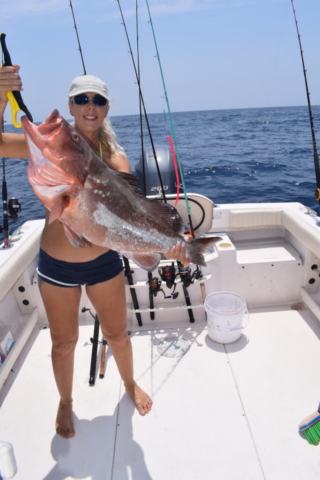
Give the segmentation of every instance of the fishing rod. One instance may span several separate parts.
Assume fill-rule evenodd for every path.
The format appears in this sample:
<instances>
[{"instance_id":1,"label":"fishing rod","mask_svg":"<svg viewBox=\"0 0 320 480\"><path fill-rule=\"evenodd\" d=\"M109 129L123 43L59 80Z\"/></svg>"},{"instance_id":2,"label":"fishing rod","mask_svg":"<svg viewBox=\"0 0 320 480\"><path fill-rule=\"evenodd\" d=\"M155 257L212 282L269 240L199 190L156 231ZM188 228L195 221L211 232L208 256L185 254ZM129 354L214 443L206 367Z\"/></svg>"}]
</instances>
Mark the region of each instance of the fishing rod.
<instances>
[{"instance_id":1,"label":"fishing rod","mask_svg":"<svg viewBox=\"0 0 320 480\"><path fill-rule=\"evenodd\" d=\"M173 293L169 296L166 296L164 292L161 288L161 282L157 277L153 277L151 272L148 272L148 280L147 284L149 285L149 297L150 319L153 320L155 319L154 303L154 297L157 296L158 291L162 291L164 295L164 298L176 298L178 294L174 293L176 286L173 279L174 287ZM139 109L140 127L141 141L143 178L144 188L144 192L147 192L146 183L145 158L144 145L143 134L142 111L142 104L141 97L139 91ZM138 10L138 0L136 0L136 31L137 53L137 68L138 76L141 89L140 55L139 40L139 33ZM171 277L172 275L172 268L173 270L173 277L175 280L175 273L174 268L172 262L172 267L170 267ZM165 267L160 271L164 270L167 272L168 268L169 267ZM172 288L172 284L171 286L167 288ZM168 281L167 284L168 287Z\"/></svg>"},{"instance_id":2,"label":"fishing rod","mask_svg":"<svg viewBox=\"0 0 320 480\"><path fill-rule=\"evenodd\" d=\"M75 31L76 33L78 44L78 49L80 53L82 63L84 72L84 75L86 75L86 71L83 57L82 52L80 41L79 37L76 23L75 18L72 2L71 0L70 1L69 7L70 6L73 18Z\"/></svg>"},{"instance_id":3,"label":"fishing rod","mask_svg":"<svg viewBox=\"0 0 320 480\"><path fill-rule=\"evenodd\" d=\"M5 159L3 156L2 161L2 173L3 171L2 190L3 216L3 222L4 248L9 248L9 216L16 222L18 217L17 215L21 210L21 206L18 200L14 198L11 198L8 203L7 187L5 169ZM21 128L21 123L18 123L17 118L17 113L21 110L25 113L31 122L33 122L32 116L23 101L20 91L13 91L6 94L11 108L12 120L13 125L17 128ZM5 40L7 34L1 33L0 36L0 41L2 52L2 67L12 66L11 58ZM2 119L2 133L4 133L4 119Z\"/></svg>"},{"instance_id":4,"label":"fishing rod","mask_svg":"<svg viewBox=\"0 0 320 480\"><path fill-rule=\"evenodd\" d=\"M120 3L120 0L117 0L122 20L122 24L125 30L127 41L135 73L137 83L139 91L139 95L143 109L147 126L151 144L152 149L155 161L160 183L163 199L167 204L167 201L163 184L160 170L157 158L155 149L148 117L146 110L141 88L140 80L137 69L133 54L129 37L125 21Z\"/></svg>"},{"instance_id":5,"label":"fishing rod","mask_svg":"<svg viewBox=\"0 0 320 480\"><path fill-rule=\"evenodd\" d=\"M144 149L144 144L142 110L142 101L141 96L139 90L139 108L140 130L141 152L142 165L143 175L143 191L147 192L146 181L145 154ZM138 9L138 0L136 0L136 39L137 61L137 71L140 85L141 87L140 55L139 38L139 32ZM155 320L154 301L154 296L156 294L152 288L153 280L152 273L148 271L149 296L150 319Z\"/></svg>"},{"instance_id":6,"label":"fishing rod","mask_svg":"<svg viewBox=\"0 0 320 480\"><path fill-rule=\"evenodd\" d=\"M309 116L311 129L313 148L313 153L315 170L317 187L315 191L315 197L317 201L318 199L319 205L318 212L318 216L320 216L320 174L319 159L317 149L313 118L311 103L310 98L310 93L309 91L305 65L303 51L302 49L301 36L299 31L297 18L293 0L291 0L292 7L295 21L298 38L303 69L307 97L308 105Z\"/></svg>"},{"instance_id":7,"label":"fishing rod","mask_svg":"<svg viewBox=\"0 0 320 480\"><path fill-rule=\"evenodd\" d=\"M143 133L142 110L142 103L141 98L139 93L139 107L140 129L141 149L141 153L143 172L143 191L146 192L146 182L145 165L144 142ZM136 34L137 46L137 68L140 85L141 85L140 60L140 55L139 50L140 52L139 43L139 33L138 10L138 0L136 0L136 28L137 36Z\"/></svg>"},{"instance_id":8,"label":"fishing rod","mask_svg":"<svg viewBox=\"0 0 320 480\"><path fill-rule=\"evenodd\" d=\"M183 171L179 153L178 148L172 116L166 87L160 57L154 29L150 10L148 0L145 1L147 6L150 23L153 35L154 42L159 66L161 75L164 92L166 102L167 106L170 123L171 130L177 158L180 173L180 177L182 182L184 192L184 196L188 218L189 220L190 228L193 238L194 236L194 231L192 223L191 214L188 200L186 190Z\"/></svg>"},{"instance_id":9,"label":"fishing rod","mask_svg":"<svg viewBox=\"0 0 320 480\"><path fill-rule=\"evenodd\" d=\"M9 246L9 221L8 223L9 216L8 212L7 193L7 187L5 173L5 159L3 156L2 161L2 169L3 173L2 188L2 192L3 214L3 235L4 237L3 242L4 248L8 248Z\"/></svg>"},{"instance_id":10,"label":"fishing rod","mask_svg":"<svg viewBox=\"0 0 320 480\"><path fill-rule=\"evenodd\" d=\"M3 237L3 242L4 248L8 248L9 246L9 224L8 220L9 218L7 204L7 189L5 169L5 159L6 158L2 157L2 193L3 215L3 227L0 227L0 233L3 233L4 239ZM4 133L4 118L2 118L2 133ZM4 57L2 60L2 65L4 62Z\"/></svg>"},{"instance_id":11,"label":"fishing rod","mask_svg":"<svg viewBox=\"0 0 320 480\"><path fill-rule=\"evenodd\" d=\"M183 192L189 223L190 229L193 239L195 236L191 214L184 177L182 166L182 164L179 153L172 116L162 67L159 51L157 43L150 10L148 0L146 2L151 27L160 71L169 118L172 135L173 138L174 148L173 147L171 138L168 137L169 142L173 155L176 155L181 180L183 188ZM201 267L200 269L198 265L194 275L191 276L191 271L189 267L185 267L182 263L178 261L178 269L182 282L182 286L187 306L191 308L191 301L188 292L188 288L195 278L200 280L202 277ZM188 308L189 319L191 323L195 322L192 309ZM202 295L205 291L205 287L204 284L201 284Z\"/></svg>"},{"instance_id":12,"label":"fishing rod","mask_svg":"<svg viewBox=\"0 0 320 480\"><path fill-rule=\"evenodd\" d=\"M150 138L151 143L161 187L164 200L167 204L167 202L163 186L162 179L158 163L153 141L150 127L141 89L140 76L138 74L136 66L126 25L119 0L117 0L122 19L122 23L124 27L134 69L139 90L139 96L141 103L143 107ZM191 308L191 303L187 288L190 284L186 283L186 276L180 273L183 272L185 267L181 262L177 261L179 273L181 274L182 283L182 287L184 294L187 306ZM190 211L188 204L188 200L186 198L186 203L192 236L194 236ZM188 307L188 313L191 324L195 322L192 309ZM149 295L150 301L150 309L153 304L153 294L150 289ZM154 318L154 313L152 311L151 316L152 321ZM150 275L149 278L149 284L151 287L150 280ZM199 268L197 266L197 272L199 272Z\"/></svg>"}]
</instances>

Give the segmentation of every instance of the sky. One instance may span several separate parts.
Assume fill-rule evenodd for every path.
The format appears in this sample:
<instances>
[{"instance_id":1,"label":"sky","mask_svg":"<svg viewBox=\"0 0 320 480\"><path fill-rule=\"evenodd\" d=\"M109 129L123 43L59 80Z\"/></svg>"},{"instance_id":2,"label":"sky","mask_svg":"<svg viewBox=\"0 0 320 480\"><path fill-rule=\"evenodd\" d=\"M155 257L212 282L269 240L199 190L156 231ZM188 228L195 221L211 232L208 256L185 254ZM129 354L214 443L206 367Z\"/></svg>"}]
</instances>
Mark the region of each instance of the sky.
<instances>
[{"instance_id":1,"label":"sky","mask_svg":"<svg viewBox=\"0 0 320 480\"><path fill-rule=\"evenodd\" d=\"M307 105L307 100L301 58L291 0L148 0L171 112L186 111ZM6 34L6 41L13 63L19 64L24 88L21 96L37 123L44 120L55 107L64 117L70 118L67 104L68 92L72 78L84 74L69 0L0 0L1 32ZM130 115L139 113L139 100L137 82L124 27L121 19L118 0L73 0L72 3L87 74L95 75L106 81L112 101L110 115ZM158 60L145 0L138 0L139 50L142 94L148 114L167 111ZM320 105L320 0L293 0L299 26L312 105ZM136 63L137 64L136 0L119 0ZM4 116L7 122L12 123L8 108Z\"/></svg>"}]
</instances>

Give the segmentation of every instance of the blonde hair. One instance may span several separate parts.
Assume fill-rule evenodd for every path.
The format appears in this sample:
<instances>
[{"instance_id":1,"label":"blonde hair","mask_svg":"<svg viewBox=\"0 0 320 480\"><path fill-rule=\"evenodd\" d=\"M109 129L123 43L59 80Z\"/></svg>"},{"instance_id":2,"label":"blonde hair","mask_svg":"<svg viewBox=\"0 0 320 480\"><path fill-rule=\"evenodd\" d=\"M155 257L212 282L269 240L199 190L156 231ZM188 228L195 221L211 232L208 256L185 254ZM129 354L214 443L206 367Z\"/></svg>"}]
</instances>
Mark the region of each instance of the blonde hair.
<instances>
[{"instance_id":1,"label":"blonde hair","mask_svg":"<svg viewBox=\"0 0 320 480\"><path fill-rule=\"evenodd\" d=\"M119 144L115 133L112 127L110 119L106 117L101 127L100 128L100 136L101 140L107 143L109 147L111 153L116 153L117 151L122 153L125 154L123 147Z\"/></svg>"},{"instance_id":2,"label":"blonde hair","mask_svg":"<svg viewBox=\"0 0 320 480\"><path fill-rule=\"evenodd\" d=\"M99 135L100 139L108 145L110 151L110 155L115 153L120 152L125 155L126 155L124 150L122 146L119 144L115 133L112 127L110 119L107 116L100 128ZM69 104L73 104L75 102L74 101L73 97L69 97ZM73 127L75 126L75 122L74 121L70 123Z\"/></svg>"}]
</instances>

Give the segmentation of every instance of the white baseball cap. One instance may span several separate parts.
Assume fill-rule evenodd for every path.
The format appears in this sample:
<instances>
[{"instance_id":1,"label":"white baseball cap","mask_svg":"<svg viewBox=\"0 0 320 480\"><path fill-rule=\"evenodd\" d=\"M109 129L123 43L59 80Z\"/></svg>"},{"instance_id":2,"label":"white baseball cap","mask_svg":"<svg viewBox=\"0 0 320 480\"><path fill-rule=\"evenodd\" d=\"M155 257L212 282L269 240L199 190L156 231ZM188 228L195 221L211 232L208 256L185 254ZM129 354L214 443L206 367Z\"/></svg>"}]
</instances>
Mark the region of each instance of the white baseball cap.
<instances>
[{"instance_id":1,"label":"white baseball cap","mask_svg":"<svg viewBox=\"0 0 320 480\"><path fill-rule=\"evenodd\" d=\"M75 78L72 82L70 88L69 93L69 97L73 97L80 94L90 92L96 93L102 96L108 101L110 101L108 94L107 84L100 79L94 76L90 75L84 75Z\"/></svg>"}]
</instances>

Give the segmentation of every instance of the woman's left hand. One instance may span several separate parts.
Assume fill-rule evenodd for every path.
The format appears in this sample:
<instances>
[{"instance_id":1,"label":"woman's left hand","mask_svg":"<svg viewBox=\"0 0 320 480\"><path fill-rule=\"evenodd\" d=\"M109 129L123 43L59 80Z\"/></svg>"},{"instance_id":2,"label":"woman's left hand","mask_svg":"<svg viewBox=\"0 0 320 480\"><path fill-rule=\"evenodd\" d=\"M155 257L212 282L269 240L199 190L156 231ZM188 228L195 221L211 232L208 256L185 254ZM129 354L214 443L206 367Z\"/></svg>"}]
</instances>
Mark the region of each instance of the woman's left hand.
<instances>
[{"instance_id":1,"label":"woman's left hand","mask_svg":"<svg viewBox=\"0 0 320 480\"><path fill-rule=\"evenodd\" d=\"M187 254L186 249L185 243L191 241L193 237L191 236L193 235L184 235L183 237L184 241L178 241L176 245L172 247L170 251L164 254L164 255L167 259L176 260L182 263L187 267L190 263L190 259Z\"/></svg>"}]
</instances>

